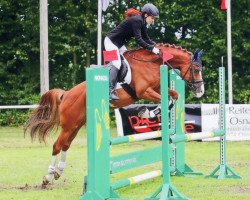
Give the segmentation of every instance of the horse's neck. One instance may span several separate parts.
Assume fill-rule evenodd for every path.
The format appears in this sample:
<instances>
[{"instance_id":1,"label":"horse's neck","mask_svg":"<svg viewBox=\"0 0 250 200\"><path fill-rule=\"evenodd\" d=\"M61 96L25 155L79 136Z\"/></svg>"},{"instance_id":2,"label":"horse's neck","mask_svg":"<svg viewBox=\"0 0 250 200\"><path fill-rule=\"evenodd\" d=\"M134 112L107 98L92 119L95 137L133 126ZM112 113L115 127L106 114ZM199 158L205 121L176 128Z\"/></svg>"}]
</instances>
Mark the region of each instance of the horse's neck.
<instances>
[{"instance_id":1,"label":"horse's neck","mask_svg":"<svg viewBox=\"0 0 250 200\"><path fill-rule=\"evenodd\" d=\"M155 60L155 58L158 56L153 53L145 49L141 48L140 49L128 51L125 52L124 55L126 59L132 58L138 61L142 61Z\"/></svg>"},{"instance_id":2,"label":"horse's neck","mask_svg":"<svg viewBox=\"0 0 250 200\"><path fill-rule=\"evenodd\" d=\"M132 60L139 64L139 65L150 66L150 62L152 66L156 64L159 66L163 64L163 60L157 55L149 51L142 48L141 49L125 52L124 56L130 64L131 63L135 63ZM184 49L177 47L173 45L167 46L162 45L158 46L161 50L173 55L173 56L174 57L167 62L171 65L170 67L177 69L184 70L188 67L190 60L191 55ZM151 62L148 61L153 61Z\"/></svg>"},{"instance_id":3,"label":"horse's neck","mask_svg":"<svg viewBox=\"0 0 250 200\"><path fill-rule=\"evenodd\" d=\"M163 44L156 46L162 50L160 51L164 51L174 56L173 57L173 58L168 61L171 65L173 68L180 69L180 70L183 69L187 68L188 64L189 66L190 59L192 54L185 49L181 48L183 47L167 44Z\"/></svg>"},{"instance_id":4,"label":"horse's neck","mask_svg":"<svg viewBox=\"0 0 250 200\"><path fill-rule=\"evenodd\" d=\"M169 60L168 62L171 66L169 67L176 69L180 69L181 70L185 68L186 68L187 64L187 62L186 62L181 59L172 59L174 60Z\"/></svg>"}]
</instances>

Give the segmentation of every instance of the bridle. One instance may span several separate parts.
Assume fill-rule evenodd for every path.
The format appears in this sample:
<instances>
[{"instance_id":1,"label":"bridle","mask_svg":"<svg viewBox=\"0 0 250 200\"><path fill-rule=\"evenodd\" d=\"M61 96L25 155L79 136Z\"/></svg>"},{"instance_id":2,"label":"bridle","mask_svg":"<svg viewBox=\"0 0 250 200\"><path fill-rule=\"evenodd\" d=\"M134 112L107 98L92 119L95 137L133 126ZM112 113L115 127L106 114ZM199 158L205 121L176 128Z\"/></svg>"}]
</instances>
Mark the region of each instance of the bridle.
<instances>
[{"instance_id":1,"label":"bridle","mask_svg":"<svg viewBox=\"0 0 250 200\"><path fill-rule=\"evenodd\" d=\"M204 83L203 79L199 80L195 80L194 78L194 74L197 73L201 72L202 70L202 65L200 60L196 61L192 58L194 57L192 55L189 66L183 76L181 76L180 72L174 68L173 67L169 62L166 62L166 63L170 68L174 70L175 73L181 77L181 79L185 81L190 89L194 91L196 90L196 85L200 83L201 83L205 84ZM189 72L190 72L191 78L192 79L188 81L186 80L185 79L185 78L188 73ZM192 66L194 65L197 65L198 67L199 68L194 70Z\"/></svg>"}]
</instances>

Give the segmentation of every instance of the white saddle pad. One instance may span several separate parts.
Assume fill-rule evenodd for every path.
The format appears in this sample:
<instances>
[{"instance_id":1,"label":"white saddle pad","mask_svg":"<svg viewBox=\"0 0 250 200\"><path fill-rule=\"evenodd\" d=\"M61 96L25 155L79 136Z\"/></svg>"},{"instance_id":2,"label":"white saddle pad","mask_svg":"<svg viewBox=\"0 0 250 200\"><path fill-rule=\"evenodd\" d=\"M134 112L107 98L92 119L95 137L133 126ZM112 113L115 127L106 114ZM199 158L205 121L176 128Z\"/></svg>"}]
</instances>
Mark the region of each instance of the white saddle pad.
<instances>
[{"instance_id":1,"label":"white saddle pad","mask_svg":"<svg viewBox=\"0 0 250 200\"><path fill-rule=\"evenodd\" d=\"M131 77L132 79L131 72L131 68L129 64L125 58L123 55L124 61L127 65L128 66L128 70L124 80L125 83L130 84L131 82ZM117 83L116 89L122 88L121 84L123 83L118 82L120 83Z\"/></svg>"}]
</instances>

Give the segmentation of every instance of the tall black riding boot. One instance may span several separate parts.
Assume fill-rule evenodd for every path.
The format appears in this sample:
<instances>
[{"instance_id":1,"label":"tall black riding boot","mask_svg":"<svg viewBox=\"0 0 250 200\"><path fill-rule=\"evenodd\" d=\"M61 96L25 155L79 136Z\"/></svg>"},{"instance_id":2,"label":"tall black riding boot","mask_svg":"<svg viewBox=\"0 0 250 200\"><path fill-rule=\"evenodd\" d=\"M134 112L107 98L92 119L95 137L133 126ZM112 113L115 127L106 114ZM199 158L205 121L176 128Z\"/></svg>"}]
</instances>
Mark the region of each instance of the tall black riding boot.
<instances>
[{"instance_id":1,"label":"tall black riding boot","mask_svg":"<svg viewBox=\"0 0 250 200\"><path fill-rule=\"evenodd\" d=\"M109 100L111 101L115 101L119 100L119 97L117 97L115 88L116 88L117 81L118 79L118 75L119 69L118 69L113 65L110 66L109 75L109 91L110 95Z\"/></svg>"}]
</instances>

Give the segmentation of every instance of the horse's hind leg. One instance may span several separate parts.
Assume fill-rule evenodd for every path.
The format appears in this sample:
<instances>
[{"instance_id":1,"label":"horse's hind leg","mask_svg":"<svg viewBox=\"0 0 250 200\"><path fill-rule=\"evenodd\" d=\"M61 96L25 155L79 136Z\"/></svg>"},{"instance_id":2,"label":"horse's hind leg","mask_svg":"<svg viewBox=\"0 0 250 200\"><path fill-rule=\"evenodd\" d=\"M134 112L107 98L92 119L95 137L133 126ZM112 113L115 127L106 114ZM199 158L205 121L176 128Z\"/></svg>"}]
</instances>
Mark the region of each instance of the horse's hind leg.
<instances>
[{"instance_id":1,"label":"horse's hind leg","mask_svg":"<svg viewBox=\"0 0 250 200\"><path fill-rule=\"evenodd\" d=\"M54 179L54 175L56 171L56 167L57 155L61 152L62 146L62 145L67 138L67 134L70 134L63 129L62 129L58 137L53 146L53 150L52 155L51 162L48 168L48 174L44 176L43 181L43 185L47 185L49 183ZM66 153L67 152L63 153L66 161Z\"/></svg>"},{"instance_id":2,"label":"horse's hind leg","mask_svg":"<svg viewBox=\"0 0 250 200\"><path fill-rule=\"evenodd\" d=\"M51 162L48 168L48 174L44 176L43 181L43 185L46 185L51 182L55 177L56 181L61 175L66 165L66 161L67 151L69 148L72 141L75 137L79 129L78 127L77 129L69 131L64 131L66 130L62 129L60 134L53 146L53 149ZM58 164L58 166L56 169L56 163L57 157L60 152L61 152L61 158Z\"/></svg>"},{"instance_id":3,"label":"horse's hind leg","mask_svg":"<svg viewBox=\"0 0 250 200\"><path fill-rule=\"evenodd\" d=\"M54 174L55 181L56 180L60 177L63 172L65 167L66 167L66 157L67 151L69 148L73 140L77 134L81 126L80 126L75 130L74 130L72 134L68 135L67 141L66 139L62 145L61 152L61 159L58 164L58 166Z\"/></svg>"}]
</instances>

